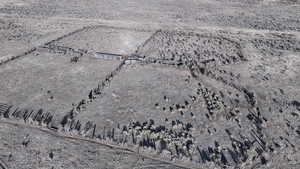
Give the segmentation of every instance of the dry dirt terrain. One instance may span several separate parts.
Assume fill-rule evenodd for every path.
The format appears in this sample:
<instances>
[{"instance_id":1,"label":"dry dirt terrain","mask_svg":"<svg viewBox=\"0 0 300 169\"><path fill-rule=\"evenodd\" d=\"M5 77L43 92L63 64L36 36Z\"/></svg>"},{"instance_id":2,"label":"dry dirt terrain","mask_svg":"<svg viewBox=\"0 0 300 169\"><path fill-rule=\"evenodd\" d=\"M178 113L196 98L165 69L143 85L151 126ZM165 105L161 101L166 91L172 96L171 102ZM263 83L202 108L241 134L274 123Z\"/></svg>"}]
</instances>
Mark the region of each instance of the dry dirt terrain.
<instances>
[{"instance_id":1,"label":"dry dirt terrain","mask_svg":"<svg viewBox=\"0 0 300 169\"><path fill-rule=\"evenodd\" d=\"M0 169L219 169L300 169L300 2L296 0L0 0Z\"/></svg>"}]
</instances>

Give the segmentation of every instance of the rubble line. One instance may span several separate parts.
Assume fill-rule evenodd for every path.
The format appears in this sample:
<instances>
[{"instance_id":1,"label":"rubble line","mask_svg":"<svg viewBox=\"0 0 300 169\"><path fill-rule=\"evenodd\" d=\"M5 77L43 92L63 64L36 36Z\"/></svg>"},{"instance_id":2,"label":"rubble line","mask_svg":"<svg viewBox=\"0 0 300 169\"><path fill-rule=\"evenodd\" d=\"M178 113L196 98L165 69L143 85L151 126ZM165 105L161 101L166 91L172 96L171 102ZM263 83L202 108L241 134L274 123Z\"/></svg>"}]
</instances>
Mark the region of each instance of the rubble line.
<instances>
[{"instance_id":1,"label":"rubble line","mask_svg":"<svg viewBox=\"0 0 300 169\"><path fill-rule=\"evenodd\" d=\"M80 32L84 31L84 30L97 27L99 25L93 25L91 26L85 26L81 28L76 30L63 35L59 37L45 43L44 44L44 45L48 45L52 43L56 42L65 38L73 35Z\"/></svg>"},{"instance_id":2,"label":"rubble line","mask_svg":"<svg viewBox=\"0 0 300 169\"><path fill-rule=\"evenodd\" d=\"M140 56L135 54L129 55L118 54L114 53L103 52L95 51L97 52L92 52L85 49L74 48L65 46L62 46L54 44L51 44L47 45L41 46L37 48L38 51L41 50L47 49L48 51L46 52L55 53L61 53L65 55L67 54L72 55L74 55L78 57L81 57L88 54L93 55L98 59L111 60L117 60L122 61L125 59L130 60L134 60L139 61L143 58ZM104 57L99 56L103 55Z\"/></svg>"},{"instance_id":3,"label":"rubble line","mask_svg":"<svg viewBox=\"0 0 300 169\"><path fill-rule=\"evenodd\" d=\"M186 167L186 166L170 162L163 160L160 158L156 158L143 154L141 154L131 149L107 143L102 142L97 140L90 139L76 136L72 135L74 136L67 135L63 133L55 132L47 128L35 126L35 125L25 124L10 120L5 120L7 121L0 120L0 124L1 123L12 125L20 126L28 128L35 129L50 135L57 137L69 139L73 140L84 141L90 143L96 144L98 145L107 147L111 149L115 149L127 152L127 153L131 153L141 157L157 161L174 166L186 169L195 169L197 168L190 167Z\"/></svg>"},{"instance_id":4,"label":"rubble line","mask_svg":"<svg viewBox=\"0 0 300 169\"><path fill-rule=\"evenodd\" d=\"M73 119L80 113L85 109L86 109L89 104L90 104L96 99L101 96L104 89L109 86L111 81L112 81L113 77L117 75L121 70L124 65L125 65L126 59L123 59L121 63L111 72L106 75L105 79L100 82L99 82L97 87L91 89L86 99L84 98L83 98L68 112L67 113L64 117L64 118L69 119Z\"/></svg>"},{"instance_id":5,"label":"rubble line","mask_svg":"<svg viewBox=\"0 0 300 169\"><path fill-rule=\"evenodd\" d=\"M194 65L195 65L197 70L195 71L201 72L199 73L220 82L227 86L229 86L237 90L243 94L249 104L249 105L252 109L255 105L255 101L256 102L255 98L250 98L252 97L248 95L251 94L247 92L250 92L244 87L231 82L225 81L227 80L220 78L222 77L217 77L215 73L211 70L205 66L203 67L202 67L195 61L194 60ZM195 78L200 78L195 74L194 70L190 69L191 73ZM199 71L202 69L205 71L203 72Z\"/></svg>"},{"instance_id":6,"label":"rubble line","mask_svg":"<svg viewBox=\"0 0 300 169\"><path fill-rule=\"evenodd\" d=\"M46 52L55 53L63 53L64 55L68 54L77 56L81 57L86 54L87 54L87 50L81 49L76 49L69 47L54 45L50 44L52 45L47 45L41 46L37 49L38 51L41 50L45 49L49 50Z\"/></svg>"},{"instance_id":7,"label":"rubble line","mask_svg":"<svg viewBox=\"0 0 300 169\"><path fill-rule=\"evenodd\" d=\"M32 48L18 55L6 56L0 58L0 66L11 61L16 59L27 55L32 53L38 49L35 47Z\"/></svg>"},{"instance_id":8,"label":"rubble line","mask_svg":"<svg viewBox=\"0 0 300 169\"><path fill-rule=\"evenodd\" d=\"M128 59L139 61L142 64L158 64L162 65L171 66L177 68L186 68L186 70L191 70L188 68L190 67L186 65L181 62L175 61L171 61L168 59L162 59L150 57L146 58L144 58L140 56L141 57L129 57ZM208 60L197 61L200 63L206 63L216 61L213 59L206 59Z\"/></svg>"},{"instance_id":9,"label":"rubble line","mask_svg":"<svg viewBox=\"0 0 300 169\"><path fill-rule=\"evenodd\" d=\"M161 32L161 29L160 29L156 31L146 40L145 40L143 44L137 47L136 53L141 49L147 45L149 41L151 41L157 34Z\"/></svg>"},{"instance_id":10,"label":"rubble line","mask_svg":"<svg viewBox=\"0 0 300 169\"><path fill-rule=\"evenodd\" d=\"M107 55L117 57L121 57L119 58L125 57L121 54L119 54L104 52L95 52L95 54L100 55Z\"/></svg>"}]
</instances>

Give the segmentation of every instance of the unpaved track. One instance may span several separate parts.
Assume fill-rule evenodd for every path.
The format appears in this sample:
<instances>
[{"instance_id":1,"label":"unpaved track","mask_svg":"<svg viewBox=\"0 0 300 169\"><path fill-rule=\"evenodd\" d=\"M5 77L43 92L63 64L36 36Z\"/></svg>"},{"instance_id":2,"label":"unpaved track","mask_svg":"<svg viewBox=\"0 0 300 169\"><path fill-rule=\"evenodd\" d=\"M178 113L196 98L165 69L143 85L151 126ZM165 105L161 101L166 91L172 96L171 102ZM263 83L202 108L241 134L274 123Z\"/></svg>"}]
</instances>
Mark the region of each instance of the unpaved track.
<instances>
[{"instance_id":1,"label":"unpaved track","mask_svg":"<svg viewBox=\"0 0 300 169\"><path fill-rule=\"evenodd\" d=\"M23 127L32 129L34 130L38 130L51 136L69 140L73 140L77 142L87 142L92 144L96 144L100 146L104 146L111 149L120 150L125 152L123 153L131 153L143 158L149 159L170 165L176 167L184 169L195 169L192 167L186 167L186 166L170 162L171 161L165 161L158 158L153 157L145 155L146 154L140 154L129 148L126 148L119 146L107 143L105 143L91 139L75 136L69 135L59 132L55 132L46 128L41 127L32 125L25 124L21 122L5 120L6 121L1 120L0 123L7 124L19 127ZM3 163L3 164L5 168L5 163ZM156 164L155 167L157 167Z\"/></svg>"}]
</instances>

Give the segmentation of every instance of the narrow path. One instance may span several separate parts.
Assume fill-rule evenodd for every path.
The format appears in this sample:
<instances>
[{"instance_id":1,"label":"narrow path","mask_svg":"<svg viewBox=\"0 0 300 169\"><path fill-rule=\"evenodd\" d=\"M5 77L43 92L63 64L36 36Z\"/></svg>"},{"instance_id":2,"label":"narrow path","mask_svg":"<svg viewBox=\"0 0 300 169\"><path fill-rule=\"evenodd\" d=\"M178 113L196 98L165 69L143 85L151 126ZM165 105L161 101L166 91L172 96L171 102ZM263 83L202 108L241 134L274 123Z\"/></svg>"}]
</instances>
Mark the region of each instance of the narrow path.
<instances>
[{"instance_id":1,"label":"narrow path","mask_svg":"<svg viewBox=\"0 0 300 169\"><path fill-rule=\"evenodd\" d=\"M90 143L99 145L100 146L104 146L108 148L113 149L124 151L124 152L134 154L137 156L143 157L144 158L153 160L158 161L162 163L170 165L184 169L197 169L192 167L187 167L184 165L175 163L168 161L163 160L160 158L155 158L148 155L138 153L133 150L119 146L107 143L104 143L100 141L86 138L75 136L67 135L63 133L59 132L56 132L43 127L40 127L32 125L22 123L17 121L8 120L2 121L4 120L0 120L0 124L5 124L12 125L25 128L28 128L41 131L42 132L51 135L55 137L60 137L58 138L73 140L78 141L82 141Z\"/></svg>"}]
</instances>

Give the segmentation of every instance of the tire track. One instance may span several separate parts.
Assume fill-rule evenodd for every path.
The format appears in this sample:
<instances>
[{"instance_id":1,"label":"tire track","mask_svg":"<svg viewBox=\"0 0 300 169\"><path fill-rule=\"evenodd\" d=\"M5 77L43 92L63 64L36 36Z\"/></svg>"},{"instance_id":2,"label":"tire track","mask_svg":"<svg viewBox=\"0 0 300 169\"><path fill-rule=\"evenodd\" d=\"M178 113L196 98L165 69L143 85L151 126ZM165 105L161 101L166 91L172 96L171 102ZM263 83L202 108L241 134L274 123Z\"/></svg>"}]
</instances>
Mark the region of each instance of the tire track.
<instances>
[{"instance_id":1,"label":"tire track","mask_svg":"<svg viewBox=\"0 0 300 169\"><path fill-rule=\"evenodd\" d=\"M32 125L28 125L15 121L8 120L4 121L0 120L0 123L18 126L38 130L44 133L57 137L65 139L73 140L83 142L81 141L99 145L100 146L104 146L108 148L113 149L120 150L126 153L130 153L148 159L161 162L161 163L166 164L184 169L197 169L192 167L187 167L181 164L178 164L163 160L159 158L155 158L148 155L142 154L140 154L129 148L126 148L119 146L107 143L102 142L98 140L94 140L86 138L84 138L72 135L72 136L64 134L65 133L56 132L52 130L45 128Z\"/></svg>"}]
</instances>

